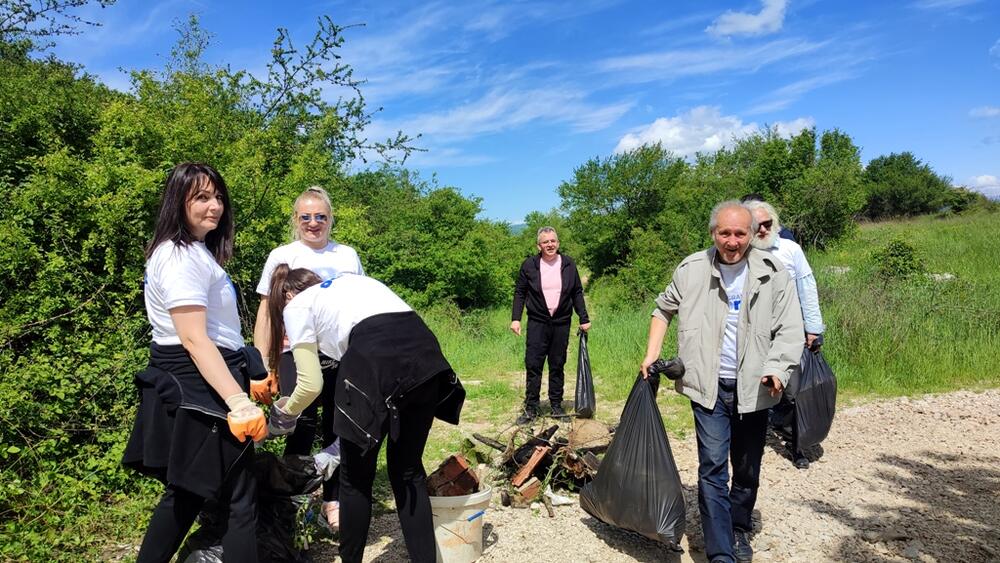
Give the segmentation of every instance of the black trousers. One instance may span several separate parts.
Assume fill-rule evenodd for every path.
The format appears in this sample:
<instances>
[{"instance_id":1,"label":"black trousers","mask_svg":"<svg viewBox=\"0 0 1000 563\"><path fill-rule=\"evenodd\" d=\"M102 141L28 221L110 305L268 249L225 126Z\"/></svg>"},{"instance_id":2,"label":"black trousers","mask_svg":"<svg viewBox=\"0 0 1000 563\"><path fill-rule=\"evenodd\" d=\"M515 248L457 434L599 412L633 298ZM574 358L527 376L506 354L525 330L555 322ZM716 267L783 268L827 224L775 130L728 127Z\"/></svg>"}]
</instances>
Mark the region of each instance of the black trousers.
<instances>
[{"instance_id":1,"label":"black trousers","mask_svg":"<svg viewBox=\"0 0 1000 563\"><path fill-rule=\"evenodd\" d=\"M225 561L254 563L258 560L256 536L256 480L250 472L254 450L252 444L230 470L218 498L222 519L227 522L227 528L222 540ZM168 563L177 551L206 501L204 497L169 484L153 512L137 557L137 563Z\"/></svg>"},{"instance_id":2,"label":"black trousers","mask_svg":"<svg viewBox=\"0 0 1000 563\"><path fill-rule=\"evenodd\" d=\"M429 497L426 486L426 474L423 466L422 455L433 420L439 393L439 380L435 377L408 393L407 404L399 406L400 428L398 439L387 438L387 470L396 505L397 512L410 560L417 563L433 563L436 558L433 527ZM344 439L342 443L342 462L340 466L341 539L340 554L345 563L362 562L370 524L373 500L372 492L381 443L362 454L362 448ZM383 437L389 434L387 421L383 429Z\"/></svg>"},{"instance_id":3,"label":"black trousers","mask_svg":"<svg viewBox=\"0 0 1000 563\"><path fill-rule=\"evenodd\" d=\"M311 455L317 429L321 425L323 447L329 446L337 437L333 430L333 417L337 367L324 367L322 371L323 377L323 389L320 396L302 412L292 433L286 437L285 455ZM297 374L292 352L284 352L280 358L278 373L282 395L290 395L296 384ZM338 499L339 483L339 467L330 479L323 482L323 501L334 501ZM332 365L333 361L325 356L320 355L321 365ZM322 405L324 415L320 419L319 410Z\"/></svg>"},{"instance_id":4,"label":"black trousers","mask_svg":"<svg viewBox=\"0 0 1000 563\"><path fill-rule=\"evenodd\" d=\"M525 407L537 408L539 403L543 368L546 358L548 362L549 376L548 396L551 406L561 406L564 386L564 366L566 361L570 328L570 324L553 324L536 321L529 318L527 327L525 361L527 375Z\"/></svg>"}]
</instances>

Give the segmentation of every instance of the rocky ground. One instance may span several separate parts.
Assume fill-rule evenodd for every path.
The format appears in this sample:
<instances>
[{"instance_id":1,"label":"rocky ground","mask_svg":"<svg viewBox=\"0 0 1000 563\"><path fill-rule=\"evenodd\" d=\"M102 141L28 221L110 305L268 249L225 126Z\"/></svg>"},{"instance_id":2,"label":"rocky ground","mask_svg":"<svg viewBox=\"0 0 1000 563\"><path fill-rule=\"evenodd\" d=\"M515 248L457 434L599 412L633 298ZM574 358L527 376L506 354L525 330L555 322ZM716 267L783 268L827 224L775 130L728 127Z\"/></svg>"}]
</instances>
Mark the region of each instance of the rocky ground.
<instances>
[{"instance_id":1,"label":"rocky ground","mask_svg":"<svg viewBox=\"0 0 1000 563\"><path fill-rule=\"evenodd\" d=\"M1000 389L980 393L964 392L876 402L840 410L826 442L808 453L813 462L808 470L795 470L779 441L770 439L765 453L753 541L756 561L1000 561ZM693 437L671 441L687 500L687 534L682 543L684 553L675 553L656 543L598 522L576 505L556 507L556 517L549 518L544 509L502 508L496 494L484 523L485 548L481 561L705 561L696 496L696 449ZM375 519L364 560L383 562L408 560L394 513ZM316 561L334 560L337 546L324 543L314 547L311 554Z\"/></svg>"}]
</instances>

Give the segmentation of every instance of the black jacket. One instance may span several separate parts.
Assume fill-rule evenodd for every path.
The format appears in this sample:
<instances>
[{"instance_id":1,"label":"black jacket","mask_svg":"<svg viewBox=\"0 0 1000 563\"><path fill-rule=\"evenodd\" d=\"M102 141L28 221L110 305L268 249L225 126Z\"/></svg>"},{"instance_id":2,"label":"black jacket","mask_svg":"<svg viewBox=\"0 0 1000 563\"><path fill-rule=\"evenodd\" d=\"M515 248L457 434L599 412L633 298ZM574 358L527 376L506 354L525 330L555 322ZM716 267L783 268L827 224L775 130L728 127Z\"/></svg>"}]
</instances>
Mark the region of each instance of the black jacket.
<instances>
[{"instance_id":1,"label":"black jacket","mask_svg":"<svg viewBox=\"0 0 1000 563\"><path fill-rule=\"evenodd\" d=\"M151 349L149 365L135 376L140 399L132 432L123 454L123 465L205 498L213 497L220 491L228 475L242 458L253 455L254 448L250 439L240 441L231 434L226 420L228 409L223 399L212 389L201 375L187 351L180 345L160 345L153 343ZM234 378L242 390L247 391L250 379L267 374L256 348L245 347L237 351L218 348Z\"/></svg>"},{"instance_id":2,"label":"black jacket","mask_svg":"<svg viewBox=\"0 0 1000 563\"><path fill-rule=\"evenodd\" d=\"M560 324L570 324L574 308L581 324L589 322L589 318L584 301L582 284L574 261L567 255L561 254L562 261L561 268L562 287L558 305L554 313L550 316L541 287L540 270L540 255L528 257L523 263L515 287L512 312L512 320L519 321L526 306L529 319L545 323Z\"/></svg>"},{"instance_id":3,"label":"black jacket","mask_svg":"<svg viewBox=\"0 0 1000 563\"><path fill-rule=\"evenodd\" d=\"M378 444L386 432L393 438L398 437L399 425L398 407L407 405L409 391L423 384L436 384L440 386L435 405L425 405L432 409L436 418L457 425L465 396L465 391L453 370L443 355L436 337L416 313L410 311L375 315L360 322L351 331L348 348L341 361L336 381L334 431L338 436L355 444L365 451Z\"/></svg>"}]
</instances>

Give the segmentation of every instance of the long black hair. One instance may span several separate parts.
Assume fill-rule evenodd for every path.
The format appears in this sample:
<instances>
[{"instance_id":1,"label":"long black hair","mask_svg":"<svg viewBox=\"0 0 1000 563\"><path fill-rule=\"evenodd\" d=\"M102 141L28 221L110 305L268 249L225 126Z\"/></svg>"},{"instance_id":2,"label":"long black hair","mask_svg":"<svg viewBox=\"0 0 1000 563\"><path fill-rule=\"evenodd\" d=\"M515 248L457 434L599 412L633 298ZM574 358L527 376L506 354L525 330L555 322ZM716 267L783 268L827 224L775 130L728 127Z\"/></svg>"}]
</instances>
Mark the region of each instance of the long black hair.
<instances>
[{"instance_id":1,"label":"long black hair","mask_svg":"<svg viewBox=\"0 0 1000 563\"><path fill-rule=\"evenodd\" d=\"M281 263L272 271L268 296L267 296L270 338L270 348L267 352L269 361L269 369L276 371L283 347L285 332L283 317L283 311L287 303L286 292L298 293L310 287L321 283L322 279L316 273L304 268L290 269L287 264Z\"/></svg>"},{"instance_id":2,"label":"long black hair","mask_svg":"<svg viewBox=\"0 0 1000 563\"><path fill-rule=\"evenodd\" d=\"M157 246L168 240L183 247L197 240L188 226L186 215L186 206L195 191L206 183L210 183L222 199L224 208L217 227L208 233L205 238L205 245L218 263L222 265L232 257L233 251L234 229L233 212L226 184L219 172L209 165L201 163L185 162L176 165L168 175L161 199L157 221L153 237L145 251L146 259L150 258Z\"/></svg>"}]
</instances>

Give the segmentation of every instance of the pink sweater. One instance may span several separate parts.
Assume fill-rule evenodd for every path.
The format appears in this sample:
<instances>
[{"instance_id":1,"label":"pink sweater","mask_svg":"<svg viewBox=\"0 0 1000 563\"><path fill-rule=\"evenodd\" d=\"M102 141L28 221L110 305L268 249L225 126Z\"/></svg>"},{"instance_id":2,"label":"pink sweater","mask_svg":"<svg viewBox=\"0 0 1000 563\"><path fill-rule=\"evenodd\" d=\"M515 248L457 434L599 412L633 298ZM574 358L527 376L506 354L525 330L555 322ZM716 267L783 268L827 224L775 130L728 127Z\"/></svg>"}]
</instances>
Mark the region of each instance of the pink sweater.
<instances>
[{"instance_id":1,"label":"pink sweater","mask_svg":"<svg viewBox=\"0 0 1000 563\"><path fill-rule=\"evenodd\" d=\"M558 254L555 260L550 263L543 259L539 262L541 287L550 316L554 313L558 305L562 287L561 268L562 257Z\"/></svg>"}]
</instances>

